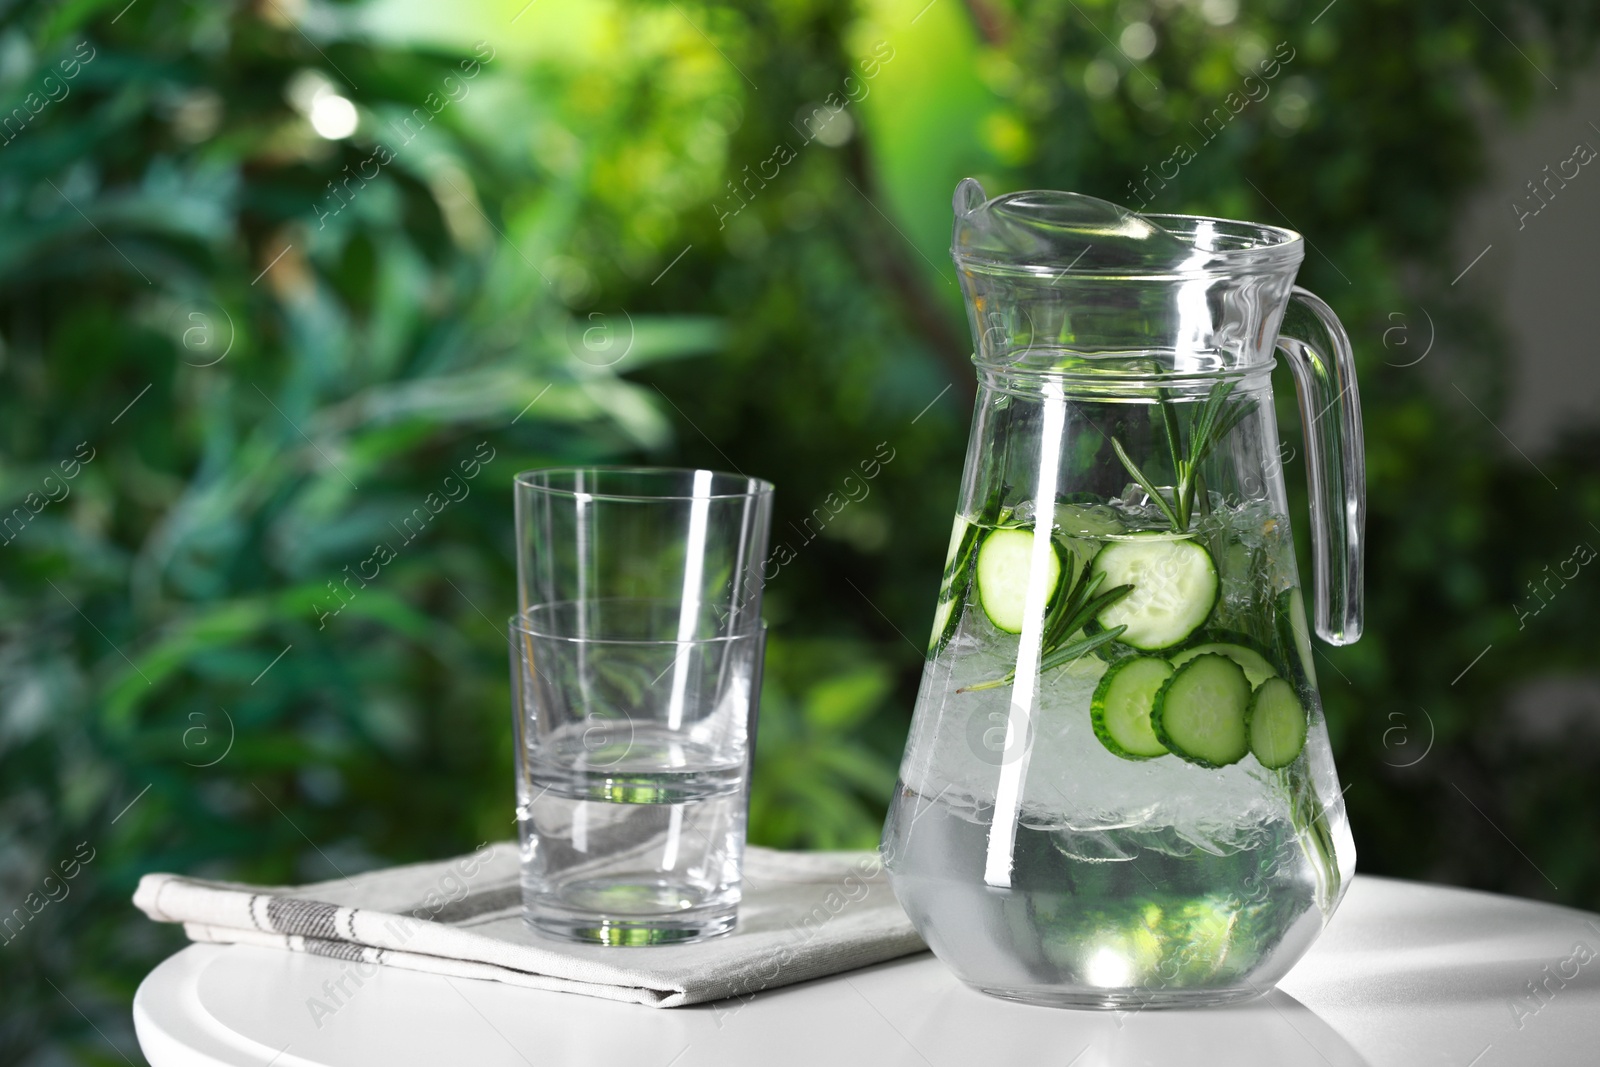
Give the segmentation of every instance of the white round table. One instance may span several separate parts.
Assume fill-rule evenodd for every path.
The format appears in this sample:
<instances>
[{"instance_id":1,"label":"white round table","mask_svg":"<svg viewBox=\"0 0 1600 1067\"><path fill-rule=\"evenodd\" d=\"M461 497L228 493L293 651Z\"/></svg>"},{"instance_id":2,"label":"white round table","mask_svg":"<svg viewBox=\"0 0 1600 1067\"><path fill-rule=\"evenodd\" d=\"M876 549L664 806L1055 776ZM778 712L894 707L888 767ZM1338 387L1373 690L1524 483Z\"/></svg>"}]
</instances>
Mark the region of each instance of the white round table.
<instances>
[{"instance_id":1,"label":"white round table","mask_svg":"<svg viewBox=\"0 0 1600 1067\"><path fill-rule=\"evenodd\" d=\"M932 1067L1002 1064L1059 1067L1150 1065L1317 1067L1528 1067L1600 1063L1600 915L1489 894L1362 876L1356 879L1324 936L1276 990L1254 1003L1208 1010L1117 1013L1059 1010L1004 1002L969 990L928 953L735 1001L662 1010L382 967L333 1014L314 1019L307 1002L344 971L342 962L310 955L238 946L193 945L160 964L142 983L132 1009L140 1042L153 1067L333 1067L471 1064L475 1067L696 1067L700 1065Z\"/></svg>"}]
</instances>

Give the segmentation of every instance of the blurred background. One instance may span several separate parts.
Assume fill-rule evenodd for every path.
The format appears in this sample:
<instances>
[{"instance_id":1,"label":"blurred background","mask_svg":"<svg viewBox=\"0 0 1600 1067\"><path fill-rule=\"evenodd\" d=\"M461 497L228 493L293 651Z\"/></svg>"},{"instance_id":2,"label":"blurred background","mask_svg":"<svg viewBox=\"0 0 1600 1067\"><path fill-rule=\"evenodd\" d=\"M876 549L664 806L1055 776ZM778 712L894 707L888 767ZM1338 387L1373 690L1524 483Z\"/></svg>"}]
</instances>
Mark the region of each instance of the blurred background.
<instances>
[{"instance_id":1,"label":"blurred background","mask_svg":"<svg viewBox=\"0 0 1600 1067\"><path fill-rule=\"evenodd\" d=\"M1318 668L1363 870L1600 908L1600 674L1594 609L1600 589L1600 376L1592 342L1600 195L1600 81L1592 67L1600 5L1552 0L1258 0L464 0L448 5L411 0L14 0L0 5L0 932L0 1063L138 1063L128 1006L140 977L183 940L128 905L139 875L154 870L287 883L462 852L513 832L503 620L513 608L510 475L539 464L604 462L706 465L770 478L780 487L774 541L792 549L767 592L771 645L752 813L753 840L787 848L872 847L896 773L932 615L974 394L969 341L947 249L953 186L970 173L991 192L1053 186L1129 204L1291 225L1310 239L1300 281L1330 301L1354 337L1365 409L1370 486L1367 636L1353 648L1319 648ZM1304 467L1290 381L1277 382L1296 519L1304 533ZM843 479L867 463L879 472L847 501ZM445 498L443 479L467 462L478 472ZM404 546L371 577L376 543Z\"/></svg>"}]
</instances>

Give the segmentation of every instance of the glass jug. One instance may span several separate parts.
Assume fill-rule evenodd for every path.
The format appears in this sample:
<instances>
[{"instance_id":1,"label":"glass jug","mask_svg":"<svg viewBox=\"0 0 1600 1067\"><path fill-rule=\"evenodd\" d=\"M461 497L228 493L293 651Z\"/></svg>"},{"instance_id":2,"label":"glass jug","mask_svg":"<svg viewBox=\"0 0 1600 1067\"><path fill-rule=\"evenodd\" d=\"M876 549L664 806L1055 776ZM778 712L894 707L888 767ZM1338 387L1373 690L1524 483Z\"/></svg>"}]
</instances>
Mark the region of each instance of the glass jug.
<instances>
[{"instance_id":1,"label":"glass jug","mask_svg":"<svg viewBox=\"0 0 1600 1067\"><path fill-rule=\"evenodd\" d=\"M1354 854L1322 712L1292 542L1270 382L1275 348L1288 358L1307 434L1317 634L1336 645L1359 638L1365 486L1359 405L1348 338L1329 307L1292 283L1304 252L1299 234L1271 226L1191 216L1143 216L1079 194L1033 191L991 198L970 178L956 192L953 250L969 309L980 388L927 662L881 849L896 895L928 945L963 981L987 993L1040 1004L1121 1009L1218 1003L1262 994L1299 959L1327 923L1353 870Z\"/></svg>"}]
</instances>

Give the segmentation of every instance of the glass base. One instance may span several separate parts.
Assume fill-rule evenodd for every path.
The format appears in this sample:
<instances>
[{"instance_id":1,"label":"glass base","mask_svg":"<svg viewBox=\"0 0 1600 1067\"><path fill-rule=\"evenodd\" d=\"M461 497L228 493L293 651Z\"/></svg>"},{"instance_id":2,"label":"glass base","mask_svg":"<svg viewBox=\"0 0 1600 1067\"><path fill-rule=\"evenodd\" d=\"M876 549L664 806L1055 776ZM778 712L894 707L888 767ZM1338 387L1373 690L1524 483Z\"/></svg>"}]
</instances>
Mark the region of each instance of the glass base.
<instances>
[{"instance_id":1,"label":"glass base","mask_svg":"<svg viewBox=\"0 0 1600 1067\"><path fill-rule=\"evenodd\" d=\"M1265 993L1266 989L1244 988L1177 990L1141 990L1137 989L1071 990L1032 987L1016 988L992 988L973 985L979 992L1004 999L1041 1006L1072 1009L1128 1012L1211 1007L1256 999Z\"/></svg>"},{"instance_id":2,"label":"glass base","mask_svg":"<svg viewBox=\"0 0 1600 1067\"><path fill-rule=\"evenodd\" d=\"M575 942L621 947L683 944L706 940L731 933L736 925L737 914L731 911L727 914L693 922L662 920L620 919L593 916L581 919L568 917L563 918L535 915L526 916L527 923L541 935Z\"/></svg>"},{"instance_id":3,"label":"glass base","mask_svg":"<svg viewBox=\"0 0 1600 1067\"><path fill-rule=\"evenodd\" d=\"M737 891L730 902L726 891L711 898L704 888L676 885L662 881L643 883L634 880L610 879L568 883L555 892L525 896L524 921L539 934L570 941L615 946L646 946L696 942L732 933L737 921Z\"/></svg>"}]
</instances>

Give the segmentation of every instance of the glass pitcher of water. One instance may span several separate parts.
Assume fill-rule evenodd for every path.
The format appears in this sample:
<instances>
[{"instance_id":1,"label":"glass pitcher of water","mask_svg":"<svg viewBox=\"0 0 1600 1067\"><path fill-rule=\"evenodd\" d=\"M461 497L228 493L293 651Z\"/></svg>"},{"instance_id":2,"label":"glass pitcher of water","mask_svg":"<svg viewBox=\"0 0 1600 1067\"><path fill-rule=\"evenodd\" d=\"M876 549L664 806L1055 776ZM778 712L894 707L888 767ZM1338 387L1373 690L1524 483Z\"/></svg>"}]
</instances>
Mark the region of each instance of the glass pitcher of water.
<instances>
[{"instance_id":1,"label":"glass pitcher of water","mask_svg":"<svg viewBox=\"0 0 1600 1067\"><path fill-rule=\"evenodd\" d=\"M1307 436L1316 634L1335 645L1359 638L1365 488L1359 404L1348 338L1329 307L1293 282L1304 251L1299 234L1272 226L1192 216L1142 215L1079 194L1034 191L989 198L971 178L956 190L953 250L969 311L980 389L925 670L882 849L896 895L928 944L967 984L1002 997L1061 1006L1124 1009L1218 1003L1262 994L1302 956L1335 910L1353 869L1354 853L1317 689L1313 651L1293 548L1270 380L1276 349L1292 370Z\"/></svg>"}]
</instances>

